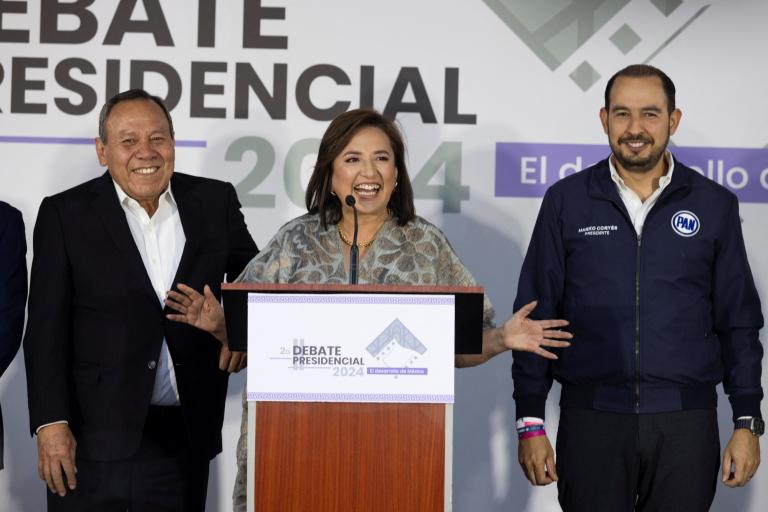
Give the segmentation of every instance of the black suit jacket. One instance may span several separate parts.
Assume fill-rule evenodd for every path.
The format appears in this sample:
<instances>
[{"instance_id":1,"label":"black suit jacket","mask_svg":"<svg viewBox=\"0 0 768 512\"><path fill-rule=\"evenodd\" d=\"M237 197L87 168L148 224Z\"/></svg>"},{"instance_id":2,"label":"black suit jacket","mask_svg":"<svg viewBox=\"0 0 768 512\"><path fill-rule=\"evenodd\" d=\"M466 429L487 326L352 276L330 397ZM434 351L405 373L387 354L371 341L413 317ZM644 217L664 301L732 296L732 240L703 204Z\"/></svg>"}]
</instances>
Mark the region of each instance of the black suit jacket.
<instances>
[{"instance_id":1,"label":"black suit jacket","mask_svg":"<svg viewBox=\"0 0 768 512\"><path fill-rule=\"evenodd\" d=\"M197 453L210 459L221 451L221 435L228 374L218 369L219 342L209 334L189 326L167 320L143 264L109 174L43 200L34 231L28 326L24 341L31 429L59 420L67 420L78 442L78 450L92 460L115 460L129 457L137 450L149 405L163 336L172 356L187 434ZM186 238L174 284L181 282L200 290L207 283L219 297L221 281L234 279L258 250L248 231L233 186L224 182L174 173L170 182Z\"/></svg>"},{"instance_id":2,"label":"black suit jacket","mask_svg":"<svg viewBox=\"0 0 768 512\"><path fill-rule=\"evenodd\" d=\"M22 336L27 290L26 243L23 220L21 213L6 203L0 201L0 377L12 361L20 345ZM3 423L2 412L0 409L0 470L3 466Z\"/></svg>"}]
</instances>

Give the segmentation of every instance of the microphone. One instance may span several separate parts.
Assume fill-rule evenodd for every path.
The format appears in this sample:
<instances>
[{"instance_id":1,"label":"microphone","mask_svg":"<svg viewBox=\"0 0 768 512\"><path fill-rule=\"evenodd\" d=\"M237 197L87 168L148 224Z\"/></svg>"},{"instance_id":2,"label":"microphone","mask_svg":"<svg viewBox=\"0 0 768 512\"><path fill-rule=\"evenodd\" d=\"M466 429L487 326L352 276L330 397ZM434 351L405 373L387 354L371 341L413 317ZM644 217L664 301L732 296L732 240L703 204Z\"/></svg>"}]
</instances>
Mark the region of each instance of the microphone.
<instances>
[{"instance_id":1,"label":"microphone","mask_svg":"<svg viewBox=\"0 0 768 512\"><path fill-rule=\"evenodd\" d=\"M358 279L357 278L359 251L357 243L358 229L358 213L356 207L356 199L350 194L345 197L345 203L353 209L354 217L354 227L352 244L350 250L349 284L357 284Z\"/></svg>"}]
</instances>

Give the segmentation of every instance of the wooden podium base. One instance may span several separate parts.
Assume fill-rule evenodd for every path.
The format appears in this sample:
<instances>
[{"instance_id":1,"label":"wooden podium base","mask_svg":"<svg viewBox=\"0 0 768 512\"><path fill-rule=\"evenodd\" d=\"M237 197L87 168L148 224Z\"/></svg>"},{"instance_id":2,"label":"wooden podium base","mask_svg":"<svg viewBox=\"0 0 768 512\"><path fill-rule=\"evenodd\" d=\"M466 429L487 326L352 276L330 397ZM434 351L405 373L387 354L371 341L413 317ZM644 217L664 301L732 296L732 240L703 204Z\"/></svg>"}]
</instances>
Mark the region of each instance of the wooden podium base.
<instances>
[{"instance_id":1,"label":"wooden podium base","mask_svg":"<svg viewBox=\"0 0 768 512\"><path fill-rule=\"evenodd\" d=\"M441 512L450 509L450 485L446 485L446 471L450 482L450 445L446 457L446 439L450 440L450 420L444 404L343 403L287 402L260 402L255 405L255 427L250 435L255 437L255 459L253 477L253 510L257 512L358 512L392 511Z\"/></svg>"}]
</instances>

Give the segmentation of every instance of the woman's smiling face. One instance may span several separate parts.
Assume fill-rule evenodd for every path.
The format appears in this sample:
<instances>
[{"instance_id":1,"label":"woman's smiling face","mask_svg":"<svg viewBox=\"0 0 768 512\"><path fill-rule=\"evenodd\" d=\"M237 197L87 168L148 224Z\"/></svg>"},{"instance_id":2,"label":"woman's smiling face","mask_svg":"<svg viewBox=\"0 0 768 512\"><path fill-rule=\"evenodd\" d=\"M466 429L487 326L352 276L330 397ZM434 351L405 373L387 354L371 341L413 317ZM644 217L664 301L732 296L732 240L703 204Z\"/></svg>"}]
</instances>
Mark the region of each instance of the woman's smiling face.
<instances>
[{"instance_id":1,"label":"woman's smiling face","mask_svg":"<svg viewBox=\"0 0 768 512\"><path fill-rule=\"evenodd\" d=\"M345 213L350 207L346 206L345 197L351 194L355 199L358 213L362 215L382 216L387 214L387 206L396 184L398 171L395 165L395 156L387 135L377 127L367 126L356 132L347 145L333 161L332 189L341 201Z\"/></svg>"}]
</instances>

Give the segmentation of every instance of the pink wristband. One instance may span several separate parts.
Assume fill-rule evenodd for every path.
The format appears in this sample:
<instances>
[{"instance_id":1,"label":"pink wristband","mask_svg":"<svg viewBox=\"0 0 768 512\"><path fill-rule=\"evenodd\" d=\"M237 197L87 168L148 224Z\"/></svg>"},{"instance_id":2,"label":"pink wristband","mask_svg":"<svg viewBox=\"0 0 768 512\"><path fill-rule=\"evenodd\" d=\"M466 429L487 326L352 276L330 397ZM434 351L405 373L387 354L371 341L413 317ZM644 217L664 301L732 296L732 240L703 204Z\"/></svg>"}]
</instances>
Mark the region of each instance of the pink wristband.
<instances>
[{"instance_id":1,"label":"pink wristband","mask_svg":"<svg viewBox=\"0 0 768 512\"><path fill-rule=\"evenodd\" d=\"M546 433L544 429L539 429L541 430L537 430L523 433L518 436L519 440L525 440L536 437L546 435Z\"/></svg>"}]
</instances>

